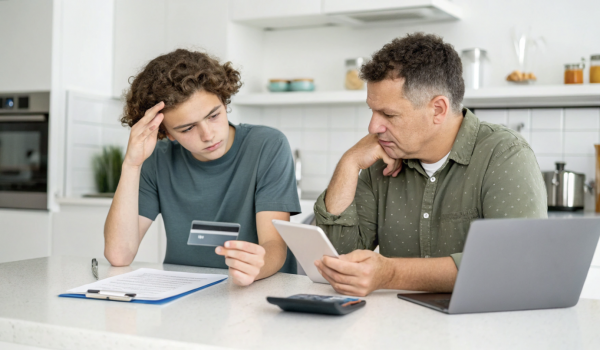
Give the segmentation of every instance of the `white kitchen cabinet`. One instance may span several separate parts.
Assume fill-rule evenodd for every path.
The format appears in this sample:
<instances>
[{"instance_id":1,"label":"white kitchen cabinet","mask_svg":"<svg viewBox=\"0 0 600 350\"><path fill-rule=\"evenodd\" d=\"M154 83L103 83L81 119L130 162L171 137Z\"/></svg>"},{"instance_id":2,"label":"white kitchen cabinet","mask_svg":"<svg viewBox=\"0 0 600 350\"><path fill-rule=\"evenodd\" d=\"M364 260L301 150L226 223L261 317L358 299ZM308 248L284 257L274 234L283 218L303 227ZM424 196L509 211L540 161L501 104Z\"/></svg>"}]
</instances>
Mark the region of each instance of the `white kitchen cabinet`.
<instances>
[{"instance_id":1,"label":"white kitchen cabinet","mask_svg":"<svg viewBox=\"0 0 600 350\"><path fill-rule=\"evenodd\" d=\"M50 91L51 83L52 34L53 1L44 0L20 0L18 1L0 1L0 30L2 34L2 47L0 57L0 91Z\"/></svg>"},{"instance_id":2,"label":"white kitchen cabinet","mask_svg":"<svg viewBox=\"0 0 600 350\"><path fill-rule=\"evenodd\" d=\"M328 14L355 14L367 20L387 20L396 18L399 19L411 19L412 16L415 19L426 19L425 16L441 16L437 19L459 19L462 14L460 7L447 0L371 0L367 1L361 0L323 0L323 13Z\"/></svg>"},{"instance_id":3,"label":"white kitchen cabinet","mask_svg":"<svg viewBox=\"0 0 600 350\"><path fill-rule=\"evenodd\" d=\"M456 5L446 0L373 0L367 1L357 0L232 0L232 20L239 23L264 28L284 28L312 26L330 24L338 24L354 26L361 26L373 24L398 23L419 23L443 20L451 20L460 19L462 15L461 9Z\"/></svg>"},{"instance_id":4,"label":"white kitchen cabinet","mask_svg":"<svg viewBox=\"0 0 600 350\"><path fill-rule=\"evenodd\" d=\"M78 199L60 199L60 211L52 214L52 255L65 255L95 258L104 260L104 223L111 203L110 199ZM135 261L144 262L162 263L165 255L166 243L165 233L162 219L160 215L151 226L145 236L136 255Z\"/></svg>"},{"instance_id":5,"label":"white kitchen cabinet","mask_svg":"<svg viewBox=\"0 0 600 350\"><path fill-rule=\"evenodd\" d=\"M322 12L321 8L322 4L321 0L288 0L284 1L278 0L231 0L231 19L235 22L263 28L279 28L320 25L330 23L330 21Z\"/></svg>"},{"instance_id":6,"label":"white kitchen cabinet","mask_svg":"<svg viewBox=\"0 0 600 350\"><path fill-rule=\"evenodd\" d=\"M21 260L50 256L50 218L51 214L47 211L29 210L20 210L0 209L0 263Z\"/></svg>"},{"instance_id":7,"label":"white kitchen cabinet","mask_svg":"<svg viewBox=\"0 0 600 350\"><path fill-rule=\"evenodd\" d=\"M234 21L238 21L251 20L263 18L290 17L313 15L321 15L321 0L288 0L284 1L278 0L232 0L231 14Z\"/></svg>"},{"instance_id":8,"label":"white kitchen cabinet","mask_svg":"<svg viewBox=\"0 0 600 350\"><path fill-rule=\"evenodd\" d=\"M148 62L158 56L172 51L178 48L206 51L222 59L227 59L228 31L229 3L224 0L220 1L200 0L115 0L114 23L114 50L113 95L119 97L129 86L129 78L136 75Z\"/></svg>"}]
</instances>

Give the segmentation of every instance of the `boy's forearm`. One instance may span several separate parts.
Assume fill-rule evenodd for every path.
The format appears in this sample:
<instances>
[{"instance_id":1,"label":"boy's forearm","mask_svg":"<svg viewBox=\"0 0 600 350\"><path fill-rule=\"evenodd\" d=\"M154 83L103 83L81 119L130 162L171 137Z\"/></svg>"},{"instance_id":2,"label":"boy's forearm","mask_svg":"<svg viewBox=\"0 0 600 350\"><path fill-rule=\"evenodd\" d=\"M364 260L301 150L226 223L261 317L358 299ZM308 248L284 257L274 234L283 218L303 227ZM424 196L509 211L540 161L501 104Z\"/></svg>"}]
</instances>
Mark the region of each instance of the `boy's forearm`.
<instances>
[{"instance_id":1,"label":"boy's forearm","mask_svg":"<svg viewBox=\"0 0 600 350\"><path fill-rule=\"evenodd\" d=\"M123 165L122 170L121 177L106 220L104 232L105 238L105 256L109 261L113 265L119 266L128 265L132 262L136 254L140 243L139 230L139 213L138 209L139 191L139 184L141 171L141 167L131 167Z\"/></svg>"},{"instance_id":2,"label":"boy's forearm","mask_svg":"<svg viewBox=\"0 0 600 350\"><path fill-rule=\"evenodd\" d=\"M268 241L260 245L265 249L264 263L265 262L264 266L261 269L256 279L257 280L265 278L270 276L274 274L280 270L284 264L286 260L287 256L287 247L285 243L277 241L271 240L273 241Z\"/></svg>"}]
</instances>

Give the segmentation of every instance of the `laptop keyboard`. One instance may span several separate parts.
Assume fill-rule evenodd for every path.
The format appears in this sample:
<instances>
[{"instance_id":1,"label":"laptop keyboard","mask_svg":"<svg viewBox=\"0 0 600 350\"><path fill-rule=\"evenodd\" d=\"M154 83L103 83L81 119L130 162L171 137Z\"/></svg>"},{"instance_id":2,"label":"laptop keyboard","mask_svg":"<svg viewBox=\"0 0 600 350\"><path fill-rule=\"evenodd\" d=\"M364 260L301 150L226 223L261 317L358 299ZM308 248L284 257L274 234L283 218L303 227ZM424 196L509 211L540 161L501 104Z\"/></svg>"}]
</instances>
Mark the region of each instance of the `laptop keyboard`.
<instances>
[{"instance_id":1,"label":"laptop keyboard","mask_svg":"<svg viewBox=\"0 0 600 350\"><path fill-rule=\"evenodd\" d=\"M437 299L433 300L429 300L428 302L435 305L440 306L446 309L448 309L449 308L450 300L446 299Z\"/></svg>"}]
</instances>

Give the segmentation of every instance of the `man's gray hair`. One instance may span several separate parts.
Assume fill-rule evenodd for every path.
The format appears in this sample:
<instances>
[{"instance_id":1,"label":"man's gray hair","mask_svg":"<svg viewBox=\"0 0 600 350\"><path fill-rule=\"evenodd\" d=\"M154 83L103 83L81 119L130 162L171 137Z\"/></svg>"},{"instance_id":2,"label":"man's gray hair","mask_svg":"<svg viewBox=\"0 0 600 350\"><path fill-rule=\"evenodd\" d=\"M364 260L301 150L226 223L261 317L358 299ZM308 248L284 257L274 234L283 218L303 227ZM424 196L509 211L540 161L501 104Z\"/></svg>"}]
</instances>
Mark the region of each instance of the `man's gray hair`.
<instances>
[{"instance_id":1,"label":"man's gray hair","mask_svg":"<svg viewBox=\"0 0 600 350\"><path fill-rule=\"evenodd\" d=\"M465 89L462 74L462 64L458 54L451 45L443 42L442 38L434 35L419 33L414 33L402 38L395 39L374 54L372 60L361 67L361 78L369 82L377 82L387 78L404 78L403 94L416 108L422 108L436 96L445 96L449 99L452 111L458 113L461 109Z\"/></svg>"}]
</instances>

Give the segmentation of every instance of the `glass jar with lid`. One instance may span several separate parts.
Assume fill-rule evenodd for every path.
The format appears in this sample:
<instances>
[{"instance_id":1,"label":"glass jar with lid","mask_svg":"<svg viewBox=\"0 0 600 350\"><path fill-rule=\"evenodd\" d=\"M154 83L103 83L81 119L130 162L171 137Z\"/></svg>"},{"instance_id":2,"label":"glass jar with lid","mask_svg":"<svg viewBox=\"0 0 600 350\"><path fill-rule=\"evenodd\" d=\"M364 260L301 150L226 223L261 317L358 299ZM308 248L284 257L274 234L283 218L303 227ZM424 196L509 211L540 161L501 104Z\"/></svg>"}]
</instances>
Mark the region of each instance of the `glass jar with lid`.
<instances>
[{"instance_id":1,"label":"glass jar with lid","mask_svg":"<svg viewBox=\"0 0 600 350\"><path fill-rule=\"evenodd\" d=\"M600 83L600 54L596 55L592 55L590 61L590 83Z\"/></svg>"},{"instance_id":2,"label":"glass jar with lid","mask_svg":"<svg viewBox=\"0 0 600 350\"><path fill-rule=\"evenodd\" d=\"M583 84L583 71L585 67L583 59L581 63L567 64L565 65L564 80L564 84Z\"/></svg>"},{"instance_id":3,"label":"glass jar with lid","mask_svg":"<svg viewBox=\"0 0 600 350\"><path fill-rule=\"evenodd\" d=\"M363 57L357 57L359 58L346 59L345 64L346 72L344 85L346 89L351 90L362 90L365 86L364 81L360 77L360 70L363 64L367 62L368 59Z\"/></svg>"}]
</instances>

